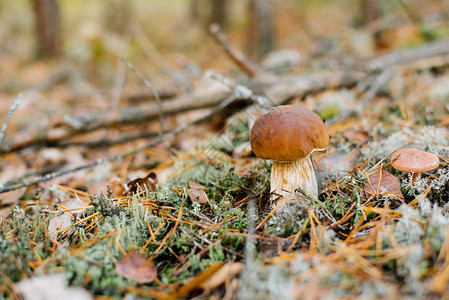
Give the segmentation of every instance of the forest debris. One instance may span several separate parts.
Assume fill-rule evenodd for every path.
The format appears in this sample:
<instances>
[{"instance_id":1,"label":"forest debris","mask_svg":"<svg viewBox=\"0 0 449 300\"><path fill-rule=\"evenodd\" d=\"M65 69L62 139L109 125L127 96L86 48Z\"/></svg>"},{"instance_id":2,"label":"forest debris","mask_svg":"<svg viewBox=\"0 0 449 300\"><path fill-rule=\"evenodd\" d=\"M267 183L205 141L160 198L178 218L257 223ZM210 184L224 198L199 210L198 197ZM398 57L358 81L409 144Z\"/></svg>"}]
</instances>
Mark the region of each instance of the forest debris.
<instances>
[{"instance_id":1,"label":"forest debris","mask_svg":"<svg viewBox=\"0 0 449 300\"><path fill-rule=\"evenodd\" d=\"M111 185L110 181L104 180L97 180L99 181L94 181L90 183L88 188L87 191L90 194L99 194L101 193L106 194L108 191L108 187L112 186Z\"/></svg>"},{"instance_id":2,"label":"forest debris","mask_svg":"<svg viewBox=\"0 0 449 300\"><path fill-rule=\"evenodd\" d=\"M449 248L448 250L449 242L448 244L449 238L449 230L446 230L446 234L444 243L442 248L438 257L438 261L440 261L441 266L437 268L437 272L434 276L429 286L429 290L433 292L438 293L442 296L447 293L447 288L449 281Z\"/></svg>"},{"instance_id":3,"label":"forest debris","mask_svg":"<svg viewBox=\"0 0 449 300\"><path fill-rule=\"evenodd\" d=\"M282 49L269 53L265 59L263 60L262 65L265 69L272 71L280 71L284 72L295 68L299 66L304 60L300 52L295 49L288 48L286 49Z\"/></svg>"},{"instance_id":4,"label":"forest debris","mask_svg":"<svg viewBox=\"0 0 449 300\"><path fill-rule=\"evenodd\" d=\"M329 88L340 88L354 85L366 76L365 72L355 71L324 71L322 72L318 72L300 75L288 75L277 77L269 77L259 78L257 84L266 87L264 93L273 103L273 105L280 105L285 103L295 97L303 97L311 93L317 92Z\"/></svg>"},{"instance_id":5,"label":"forest debris","mask_svg":"<svg viewBox=\"0 0 449 300\"><path fill-rule=\"evenodd\" d=\"M115 268L115 271L119 274L124 277L135 281L140 284L143 284L152 282L156 279L157 271L153 262L149 259L148 259L144 253L140 253L133 251L124 256L118 263Z\"/></svg>"},{"instance_id":6,"label":"forest debris","mask_svg":"<svg viewBox=\"0 0 449 300\"><path fill-rule=\"evenodd\" d=\"M227 281L231 279L241 272L244 268L244 264L235 262L228 262L219 269L214 273L206 280L199 284L199 287L206 291L210 291L215 289Z\"/></svg>"},{"instance_id":7,"label":"forest debris","mask_svg":"<svg viewBox=\"0 0 449 300\"><path fill-rule=\"evenodd\" d=\"M367 63L366 68L370 71L374 71L394 66L407 64L408 63L414 62L431 57L447 55L449 54L449 39L443 40L427 44L417 48L397 51L389 54L374 58Z\"/></svg>"},{"instance_id":8,"label":"forest debris","mask_svg":"<svg viewBox=\"0 0 449 300\"><path fill-rule=\"evenodd\" d=\"M197 289L201 289L204 285L215 273L221 269L224 265L223 263L216 263L211 265L203 271L201 272L191 279L177 291L176 296L177 298L186 297L192 292ZM212 284L215 282L211 282Z\"/></svg>"},{"instance_id":9,"label":"forest debris","mask_svg":"<svg viewBox=\"0 0 449 300\"><path fill-rule=\"evenodd\" d=\"M209 199L208 198L207 194L205 192L205 188L204 186L199 184L192 181L188 182L190 188L188 191L188 195L191 201L194 202L201 204L207 203Z\"/></svg>"},{"instance_id":10,"label":"forest debris","mask_svg":"<svg viewBox=\"0 0 449 300\"><path fill-rule=\"evenodd\" d=\"M375 197L380 196L390 196L397 200L404 201L404 197L403 197L401 189L400 184L397 178L385 170L379 169L368 177L368 182L365 184L364 189L367 198Z\"/></svg>"},{"instance_id":11,"label":"forest debris","mask_svg":"<svg viewBox=\"0 0 449 300\"><path fill-rule=\"evenodd\" d=\"M14 156L7 162L0 162L1 171L0 172L0 184L16 178L23 176L27 171L27 167L23 159L16 155L12 155ZM9 193L0 194L0 207L6 205L10 205L15 203L22 197L25 192L26 188L22 188L17 190L8 192Z\"/></svg>"},{"instance_id":12,"label":"forest debris","mask_svg":"<svg viewBox=\"0 0 449 300\"><path fill-rule=\"evenodd\" d=\"M55 273L57 274L52 274L34 277L29 279L24 279L17 284L17 287L21 293L24 300L38 300L42 299L51 300L58 300L62 299L69 300L90 300L94 298L85 289L78 287L68 287L66 283L65 273Z\"/></svg>"},{"instance_id":13,"label":"forest debris","mask_svg":"<svg viewBox=\"0 0 449 300\"><path fill-rule=\"evenodd\" d=\"M124 195L125 192L127 192L127 187L123 184L121 179L119 177L115 177L110 180L110 187L113 193L113 195L120 196Z\"/></svg>"},{"instance_id":14,"label":"forest debris","mask_svg":"<svg viewBox=\"0 0 449 300\"><path fill-rule=\"evenodd\" d=\"M354 164L357 158L360 154L360 148L355 148L347 153L340 151L331 153L326 157L321 160L321 163L323 163L328 171L327 172L331 174L336 172L338 175L342 175L349 171Z\"/></svg>"},{"instance_id":15,"label":"forest debris","mask_svg":"<svg viewBox=\"0 0 449 300\"><path fill-rule=\"evenodd\" d=\"M33 168L38 169L45 168L43 167L47 167L50 165L58 165L66 163L70 159L69 156L59 149L49 147L51 148L46 148L41 150L36 158L33 163Z\"/></svg>"},{"instance_id":16,"label":"forest debris","mask_svg":"<svg viewBox=\"0 0 449 300\"><path fill-rule=\"evenodd\" d=\"M343 136L353 143L357 146L359 146L366 143L370 138L370 137L369 133L364 130L355 130L351 129L343 132Z\"/></svg>"},{"instance_id":17,"label":"forest debris","mask_svg":"<svg viewBox=\"0 0 449 300\"><path fill-rule=\"evenodd\" d=\"M7 116L5 122L4 122L0 132L0 144L2 141L4 136L9 122L14 112L18 107L20 104L22 98L22 94L20 94L13 103L10 108Z\"/></svg>"},{"instance_id":18,"label":"forest debris","mask_svg":"<svg viewBox=\"0 0 449 300\"><path fill-rule=\"evenodd\" d=\"M221 28L218 24L214 23L215 24L210 25L209 30L212 35L217 43L222 47L225 52L239 68L249 76L254 77L260 73L258 66L251 62L249 60L245 55L231 44L229 42L225 34Z\"/></svg>"},{"instance_id":19,"label":"forest debris","mask_svg":"<svg viewBox=\"0 0 449 300\"><path fill-rule=\"evenodd\" d=\"M154 100L154 93L145 89L146 90L142 89L143 90L139 90L133 91L134 90L126 91L126 92L122 94L121 98L127 99L129 103L136 105L136 104L141 103L147 102L151 100ZM158 88L154 88L156 94L158 95L161 100L164 100L175 97L177 95L177 91L173 88L169 87L162 87Z\"/></svg>"},{"instance_id":20,"label":"forest debris","mask_svg":"<svg viewBox=\"0 0 449 300\"><path fill-rule=\"evenodd\" d=\"M111 126L115 124L119 124L136 123L160 117L160 112L165 116L180 112L212 106L218 104L231 95L232 91L221 85L207 93L196 94L193 96L184 96L164 101L160 103L152 102L136 106L131 106L119 109L118 111L105 111L79 116L66 115L64 119L66 124L76 130L86 131Z\"/></svg>"},{"instance_id":21,"label":"forest debris","mask_svg":"<svg viewBox=\"0 0 449 300\"><path fill-rule=\"evenodd\" d=\"M128 194L132 195L133 194L138 192L138 187L145 189L145 185L150 191L155 192L156 190L156 185L158 181L156 173L152 172L151 172L146 175L148 176L138 178L131 181L127 183L128 190Z\"/></svg>"},{"instance_id":22,"label":"forest debris","mask_svg":"<svg viewBox=\"0 0 449 300\"><path fill-rule=\"evenodd\" d=\"M120 208L117 206L115 204L111 199L106 198L103 194L98 194L100 195L94 195L91 200L91 204L95 207L95 209L99 212L104 216L107 216L120 215Z\"/></svg>"},{"instance_id":23,"label":"forest debris","mask_svg":"<svg viewBox=\"0 0 449 300\"><path fill-rule=\"evenodd\" d=\"M0 194L6 192L35 184L41 182L50 180L57 177L83 170L105 163L115 161L122 158L142 151L150 147L153 147L183 131L195 124L197 124L209 119L214 114L220 111L224 108L235 102L238 98L234 97L228 97L215 106L213 110L207 115L181 125L159 137L153 140L147 144L126 152L117 154L107 158L101 158L89 163L73 168L46 174L42 176L25 182L9 184L0 184Z\"/></svg>"},{"instance_id":24,"label":"forest debris","mask_svg":"<svg viewBox=\"0 0 449 300\"><path fill-rule=\"evenodd\" d=\"M82 200L77 196L70 199L59 204L57 212L62 214L57 214L49 221L48 228L49 233L52 238L57 239L58 234L63 232L68 229L71 225L72 216L74 215L76 216L80 214L85 211L89 204Z\"/></svg>"}]
</instances>

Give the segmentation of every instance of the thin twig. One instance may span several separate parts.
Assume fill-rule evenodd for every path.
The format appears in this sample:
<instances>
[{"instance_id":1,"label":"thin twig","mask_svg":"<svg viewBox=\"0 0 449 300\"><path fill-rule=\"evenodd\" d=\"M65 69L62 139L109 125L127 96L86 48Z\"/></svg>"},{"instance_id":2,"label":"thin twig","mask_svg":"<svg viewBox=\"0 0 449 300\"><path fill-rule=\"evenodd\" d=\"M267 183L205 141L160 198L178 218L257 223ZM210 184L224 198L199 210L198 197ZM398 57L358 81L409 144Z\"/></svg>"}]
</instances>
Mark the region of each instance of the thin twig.
<instances>
[{"instance_id":1,"label":"thin twig","mask_svg":"<svg viewBox=\"0 0 449 300\"><path fill-rule=\"evenodd\" d=\"M225 34L221 28L218 24L214 23L215 24L210 25L209 30L212 35L217 43L222 47L225 52L239 68L249 76L254 77L260 72L257 67L246 58L245 55L236 48L231 44L229 42Z\"/></svg>"},{"instance_id":2,"label":"thin twig","mask_svg":"<svg viewBox=\"0 0 449 300\"><path fill-rule=\"evenodd\" d=\"M213 79L225 85L233 91L234 95L238 98L245 99L249 99L254 102L265 108L273 107L276 104L272 100L265 96L256 95L253 91L245 86L233 82L220 74L210 70L205 72L205 76Z\"/></svg>"},{"instance_id":3,"label":"thin twig","mask_svg":"<svg viewBox=\"0 0 449 300\"><path fill-rule=\"evenodd\" d=\"M149 58L161 71L165 73L169 76L174 80L176 86L181 86L184 90L188 90L192 87L192 83L187 75L183 72L169 64L162 54L158 51L156 47L149 37L145 33L141 26L132 25L130 28L131 31L136 38L136 42Z\"/></svg>"},{"instance_id":4,"label":"thin twig","mask_svg":"<svg viewBox=\"0 0 449 300\"><path fill-rule=\"evenodd\" d=\"M161 136L163 135L164 129L164 114L161 100L157 92L154 87L150 82L139 70L135 68L133 64L121 56L119 56L119 59L126 64L126 65L130 70L136 74L136 75L149 89L153 95L158 105L159 109L160 129Z\"/></svg>"},{"instance_id":5,"label":"thin twig","mask_svg":"<svg viewBox=\"0 0 449 300\"><path fill-rule=\"evenodd\" d=\"M156 254L160 251L168 239L176 230L181 220L185 199L183 196L182 201L178 212L178 216L173 227L168 234L165 235L159 246L153 253Z\"/></svg>"},{"instance_id":6,"label":"thin twig","mask_svg":"<svg viewBox=\"0 0 449 300\"><path fill-rule=\"evenodd\" d=\"M0 132L0 144L2 141L4 136L9 122L14 112L18 107L20 104L22 98L22 94L19 94L19 95L15 100L11 106L8 113L7 117L4 123Z\"/></svg>"},{"instance_id":7,"label":"thin twig","mask_svg":"<svg viewBox=\"0 0 449 300\"><path fill-rule=\"evenodd\" d=\"M114 87L112 94L111 105L111 107L114 111L118 107L122 93L125 76L125 70L126 70L125 66L122 62L118 62L116 75ZM154 93L159 96L158 92ZM152 94L154 94L153 91Z\"/></svg>"},{"instance_id":8,"label":"thin twig","mask_svg":"<svg viewBox=\"0 0 449 300\"><path fill-rule=\"evenodd\" d=\"M407 4L402 0L398 0L399 3L401 7L412 22L417 26L419 26L421 22L421 18L410 8L408 4Z\"/></svg>"},{"instance_id":9,"label":"thin twig","mask_svg":"<svg viewBox=\"0 0 449 300\"><path fill-rule=\"evenodd\" d=\"M401 50L388 54L376 57L368 61L365 66L368 72L372 72L378 70L385 69L389 67L401 66L409 63L413 63L420 60L427 59L433 57L441 56L449 54L449 39L445 39L443 40L429 43L423 46L412 49Z\"/></svg>"},{"instance_id":10,"label":"thin twig","mask_svg":"<svg viewBox=\"0 0 449 300\"><path fill-rule=\"evenodd\" d=\"M86 169L102 164L112 162L123 158L127 156L135 154L148 148L153 147L183 131L189 127L207 120L216 113L226 107L237 99L233 93L232 95L218 105L208 114L202 117L201 117L177 127L171 131L164 134L147 144L127 152L122 153L106 158L98 159L90 163L66 170L46 174L40 177L25 182L13 184L13 185L0 184L0 194L6 192L33 185L42 182L47 181L60 176Z\"/></svg>"}]
</instances>

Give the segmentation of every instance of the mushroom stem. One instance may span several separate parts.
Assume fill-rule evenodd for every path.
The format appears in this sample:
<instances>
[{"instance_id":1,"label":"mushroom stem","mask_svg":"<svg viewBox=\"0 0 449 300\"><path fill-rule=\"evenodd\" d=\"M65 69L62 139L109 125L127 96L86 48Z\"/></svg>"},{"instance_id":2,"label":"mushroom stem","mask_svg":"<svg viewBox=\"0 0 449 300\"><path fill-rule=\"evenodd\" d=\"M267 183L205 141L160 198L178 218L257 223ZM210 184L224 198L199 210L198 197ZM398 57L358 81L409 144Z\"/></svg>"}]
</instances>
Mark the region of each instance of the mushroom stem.
<instances>
[{"instance_id":1,"label":"mushroom stem","mask_svg":"<svg viewBox=\"0 0 449 300\"><path fill-rule=\"evenodd\" d=\"M416 181L421 179L421 173L416 173L417 172L413 173L410 174L412 174L411 183L413 185L414 185Z\"/></svg>"},{"instance_id":2,"label":"mushroom stem","mask_svg":"<svg viewBox=\"0 0 449 300\"><path fill-rule=\"evenodd\" d=\"M282 196L283 198L283 202L278 209L278 212L282 212L285 207L293 203L299 199L295 192L296 189L300 189L307 195L313 198L318 198L318 186L314 168L309 154L308 156L300 160L284 162L274 161L273 162L271 173L271 191L273 193L273 199Z\"/></svg>"}]
</instances>

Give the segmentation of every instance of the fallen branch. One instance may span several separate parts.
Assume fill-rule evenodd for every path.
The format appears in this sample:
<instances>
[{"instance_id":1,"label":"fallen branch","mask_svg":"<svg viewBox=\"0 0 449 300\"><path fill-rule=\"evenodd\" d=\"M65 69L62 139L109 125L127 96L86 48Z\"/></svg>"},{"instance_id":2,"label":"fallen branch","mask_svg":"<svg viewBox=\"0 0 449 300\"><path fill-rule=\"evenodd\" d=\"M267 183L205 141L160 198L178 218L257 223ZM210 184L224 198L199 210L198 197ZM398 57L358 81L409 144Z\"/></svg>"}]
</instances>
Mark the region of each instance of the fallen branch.
<instances>
[{"instance_id":1,"label":"fallen branch","mask_svg":"<svg viewBox=\"0 0 449 300\"><path fill-rule=\"evenodd\" d=\"M148 148L153 147L163 142L168 139L172 138L177 134L185 130L191 126L205 121L211 118L216 113L220 111L238 99L232 93L227 99L219 104L209 113L204 116L187 123L181 125L169 132L160 136L146 145L136 148L135 149L106 158L98 159L90 163L73 168L65 170L49 173L37 178L25 182L12 184L0 184L0 194L39 183L50 180L57 177L93 167L98 165L115 161L123 158L127 156L135 154ZM12 182L17 181L14 178Z\"/></svg>"},{"instance_id":2,"label":"fallen branch","mask_svg":"<svg viewBox=\"0 0 449 300\"><path fill-rule=\"evenodd\" d=\"M160 123L160 129L161 135L164 131L164 115L162 107L162 103L161 100L154 87L150 82L139 70L135 68L133 64L124 58L123 57L119 57L120 60L125 63L125 64L130 70L136 74L136 75L144 84L150 91L153 95L155 99L158 106L158 110Z\"/></svg>"},{"instance_id":3,"label":"fallen branch","mask_svg":"<svg viewBox=\"0 0 449 300\"><path fill-rule=\"evenodd\" d=\"M378 71L387 68L395 66L402 65L409 63L413 63L419 60L426 59L431 57L440 56L445 56L449 54L449 39L438 41L439 42L430 43L418 48L403 50L388 54L375 58L371 60L366 64L366 68L369 72Z\"/></svg>"},{"instance_id":4,"label":"fallen branch","mask_svg":"<svg viewBox=\"0 0 449 300\"><path fill-rule=\"evenodd\" d=\"M14 112L18 107L20 104L22 98L22 94L20 94L13 103L10 108L8 114L0 132L0 143L2 142L6 129L11 118Z\"/></svg>"},{"instance_id":5,"label":"fallen branch","mask_svg":"<svg viewBox=\"0 0 449 300\"><path fill-rule=\"evenodd\" d=\"M225 52L238 67L250 77L254 77L260 73L260 70L244 56L242 52L241 52L231 44L229 42L225 34L221 29L219 25L214 23L210 26L209 30L217 43L222 47Z\"/></svg>"},{"instance_id":6,"label":"fallen branch","mask_svg":"<svg viewBox=\"0 0 449 300\"><path fill-rule=\"evenodd\" d=\"M375 74L391 67L412 65L419 69L448 64L449 60L440 58L449 57L449 39L410 50L400 51L373 59L364 64L366 71L336 71L321 72L292 76L273 76L262 74L252 81L250 87L264 94L272 101L272 105L278 105L283 104L295 97L300 97L329 88L338 88L352 86L370 74ZM7 147L3 146L3 152L16 151L36 144L53 145L58 145L62 142L67 142L68 138L77 133L89 132L93 130L123 124L138 123L154 119L160 116L158 103L151 102L136 106L126 107L119 110L98 112L82 116L65 116L63 125L69 125L65 127L50 128L50 133L54 130L57 134L50 134L37 140L31 138L25 141L14 141ZM210 107L216 105L231 95L231 90L224 88L216 88L198 95L187 96L161 101L162 112L165 116L196 109ZM425 67L418 62L427 62Z\"/></svg>"}]
</instances>

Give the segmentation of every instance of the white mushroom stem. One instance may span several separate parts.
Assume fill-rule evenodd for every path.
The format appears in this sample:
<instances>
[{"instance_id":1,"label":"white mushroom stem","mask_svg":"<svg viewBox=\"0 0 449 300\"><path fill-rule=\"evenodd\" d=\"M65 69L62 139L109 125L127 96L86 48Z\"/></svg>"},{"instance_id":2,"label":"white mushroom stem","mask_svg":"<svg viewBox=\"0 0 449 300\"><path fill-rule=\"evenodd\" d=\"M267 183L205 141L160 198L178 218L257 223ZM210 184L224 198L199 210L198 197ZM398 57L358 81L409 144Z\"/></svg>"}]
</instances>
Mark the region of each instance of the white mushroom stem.
<instances>
[{"instance_id":1,"label":"white mushroom stem","mask_svg":"<svg viewBox=\"0 0 449 300\"><path fill-rule=\"evenodd\" d=\"M283 210L286 206L294 201L298 201L299 197L295 194L295 190L300 189L307 195L313 198L318 198L318 187L317 180L310 155L305 158L300 160L284 162L273 161L271 176L270 189L273 194L273 199L275 199L282 195L283 202L278 209L278 212Z\"/></svg>"}]
</instances>

